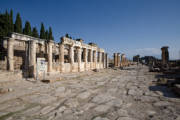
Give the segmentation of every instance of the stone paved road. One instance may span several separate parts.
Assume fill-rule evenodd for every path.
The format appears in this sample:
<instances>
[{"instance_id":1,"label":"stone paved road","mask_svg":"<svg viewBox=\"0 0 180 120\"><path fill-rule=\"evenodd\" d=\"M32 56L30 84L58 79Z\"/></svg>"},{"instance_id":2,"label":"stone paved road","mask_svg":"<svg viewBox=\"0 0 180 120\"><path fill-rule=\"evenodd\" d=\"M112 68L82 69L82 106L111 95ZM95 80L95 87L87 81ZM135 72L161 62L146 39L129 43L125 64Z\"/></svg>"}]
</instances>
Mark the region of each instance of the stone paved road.
<instances>
[{"instance_id":1,"label":"stone paved road","mask_svg":"<svg viewBox=\"0 0 180 120\"><path fill-rule=\"evenodd\" d=\"M100 70L100 72L85 72L78 74L70 74L66 75L64 80L48 84L43 83L39 82L35 83L27 81L20 81L9 85L14 91L4 94L0 94L0 120L68 120L180 120L180 98L177 98L169 89L164 86L157 86L152 82L156 80L154 73L149 73L147 67L143 66L132 66L123 70L114 70L112 69Z\"/></svg>"}]
</instances>

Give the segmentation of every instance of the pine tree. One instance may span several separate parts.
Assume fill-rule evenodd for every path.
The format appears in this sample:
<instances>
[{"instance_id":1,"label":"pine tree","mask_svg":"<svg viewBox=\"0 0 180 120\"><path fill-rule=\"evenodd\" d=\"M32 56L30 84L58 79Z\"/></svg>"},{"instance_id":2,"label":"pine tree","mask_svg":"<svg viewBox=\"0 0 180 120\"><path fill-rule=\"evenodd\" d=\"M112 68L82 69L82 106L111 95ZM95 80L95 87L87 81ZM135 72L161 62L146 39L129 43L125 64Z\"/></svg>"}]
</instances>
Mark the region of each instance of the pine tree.
<instances>
[{"instance_id":1,"label":"pine tree","mask_svg":"<svg viewBox=\"0 0 180 120\"><path fill-rule=\"evenodd\" d=\"M38 32L35 26L32 31L32 36L38 38L39 36Z\"/></svg>"},{"instance_id":2,"label":"pine tree","mask_svg":"<svg viewBox=\"0 0 180 120\"><path fill-rule=\"evenodd\" d=\"M19 13L17 13L16 19L14 27L14 31L18 33L22 33L22 21Z\"/></svg>"},{"instance_id":3,"label":"pine tree","mask_svg":"<svg viewBox=\"0 0 180 120\"><path fill-rule=\"evenodd\" d=\"M41 39L46 39L45 33L45 29L43 23L41 23L40 36Z\"/></svg>"},{"instance_id":4,"label":"pine tree","mask_svg":"<svg viewBox=\"0 0 180 120\"><path fill-rule=\"evenodd\" d=\"M49 36L48 38L49 33L47 29L45 33L45 38L48 42L49 40Z\"/></svg>"},{"instance_id":5,"label":"pine tree","mask_svg":"<svg viewBox=\"0 0 180 120\"><path fill-rule=\"evenodd\" d=\"M13 19L13 10L11 8L10 13L10 28L9 32L14 32L14 28Z\"/></svg>"},{"instance_id":6,"label":"pine tree","mask_svg":"<svg viewBox=\"0 0 180 120\"><path fill-rule=\"evenodd\" d=\"M31 26L29 21L26 21L25 26L25 28L23 30L23 34L31 36Z\"/></svg>"},{"instance_id":7,"label":"pine tree","mask_svg":"<svg viewBox=\"0 0 180 120\"><path fill-rule=\"evenodd\" d=\"M52 29L53 28L49 27L49 35L48 36L49 40L54 40L53 37L52 33Z\"/></svg>"}]
</instances>

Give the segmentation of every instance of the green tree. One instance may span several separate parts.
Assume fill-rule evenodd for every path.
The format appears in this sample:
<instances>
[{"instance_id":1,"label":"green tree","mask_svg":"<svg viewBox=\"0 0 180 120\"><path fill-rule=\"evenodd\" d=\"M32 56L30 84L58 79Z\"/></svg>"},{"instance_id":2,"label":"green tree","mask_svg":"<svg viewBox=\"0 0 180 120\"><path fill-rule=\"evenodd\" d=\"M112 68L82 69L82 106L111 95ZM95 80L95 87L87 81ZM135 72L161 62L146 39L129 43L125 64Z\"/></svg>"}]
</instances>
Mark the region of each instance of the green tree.
<instances>
[{"instance_id":1,"label":"green tree","mask_svg":"<svg viewBox=\"0 0 180 120\"><path fill-rule=\"evenodd\" d=\"M5 24L4 32L4 36L7 36L10 30L10 17L8 11L6 9L5 16L5 20L4 24Z\"/></svg>"},{"instance_id":2,"label":"green tree","mask_svg":"<svg viewBox=\"0 0 180 120\"><path fill-rule=\"evenodd\" d=\"M22 33L22 21L19 13L17 13L16 19L14 27L14 31L18 33Z\"/></svg>"},{"instance_id":3,"label":"green tree","mask_svg":"<svg viewBox=\"0 0 180 120\"><path fill-rule=\"evenodd\" d=\"M50 40L54 40L52 33L52 29L53 28L49 27L49 32L48 39Z\"/></svg>"},{"instance_id":4,"label":"green tree","mask_svg":"<svg viewBox=\"0 0 180 120\"><path fill-rule=\"evenodd\" d=\"M0 14L0 36L5 36L5 31L6 25L5 22L6 24L6 19L5 14Z\"/></svg>"},{"instance_id":5,"label":"green tree","mask_svg":"<svg viewBox=\"0 0 180 120\"><path fill-rule=\"evenodd\" d=\"M32 36L38 38L39 36L38 32L35 26L32 31Z\"/></svg>"},{"instance_id":6,"label":"green tree","mask_svg":"<svg viewBox=\"0 0 180 120\"><path fill-rule=\"evenodd\" d=\"M42 23L41 23L40 36L41 39L46 39L45 32L44 24Z\"/></svg>"},{"instance_id":7,"label":"green tree","mask_svg":"<svg viewBox=\"0 0 180 120\"><path fill-rule=\"evenodd\" d=\"M25 26L25 28L23 30L23 34L31 36L32 35L31 32L31 26L29 21L26 21Z\"/></svg>"},{"instance_id":8,"label":"green tree","mask_svg":"<svg viewBox=\"0 0 180 120\"><path fill-rule=\"evenodd\" d=\"M45 38L48 42L49 40L49 35L48 37L49 33L47 29L45 33Z\"/></svg>"},{"instance_id":9,"label":"green tree","mask_svg":"<svg viewBox=\"0 0 180 120\"><path fill-rule=\"evenodd\" d=\"M9 18L10 24L10 28L9 32L14 32L14 28L13 17L13 10L11 8L10 13L10 20Z\"/></svg>"}]
</instances>

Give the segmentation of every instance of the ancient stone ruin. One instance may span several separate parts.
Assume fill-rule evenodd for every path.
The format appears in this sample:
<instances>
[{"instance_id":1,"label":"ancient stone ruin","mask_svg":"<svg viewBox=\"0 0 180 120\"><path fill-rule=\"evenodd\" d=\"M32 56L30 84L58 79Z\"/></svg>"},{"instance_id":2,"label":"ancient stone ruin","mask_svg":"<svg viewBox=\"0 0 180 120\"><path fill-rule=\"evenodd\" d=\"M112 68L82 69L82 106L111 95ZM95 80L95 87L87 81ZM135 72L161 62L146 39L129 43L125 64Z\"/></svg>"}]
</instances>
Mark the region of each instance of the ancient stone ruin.
<instances>
[{"instance_id":1,"label":"ancient stone ruin","mask_svg":"<svg viewBox=\"0 0 180 120\"><path fill-rule=\"evenodd\" d=\"M167 46L165 46L161 48L162 52L162 56L161 54L162 58L162 64L164 65L168 64L169 59L169 55L168 48L170 47Z\"/></svg>"},{"instance_id":2,"label":"ancient stone ruin","mask_svg":"<svg viewBox=\"0 0 180 120\"><path fill-rule=\"evenodd\" d=\"M2 52L1 51L0 62L0 69L3 70L7 70L11 71L20 70L22 71L24 76L29 77L36 77L36 75L41 73L42 66L41 65L43 64L44 69L46 73L57 72L63 73L74 72L78 72L85 71L93 69L100 69L107 68L108 65L107 54L104 49L100 48L95 44L92 43L88 44L83 43L83 40L79 39L75 40L65 37L61 37L61 39L60 43L56 43L53 41L46 42L46 41L41 39L17 33L12 33L6 38L1 38L1 44L0 48Z\"/></svg>"},{"instance_id":3,"label":"ancient stone ruin","mask_svg":"<svg viewBox=\"0 0 180 120\"><path fill-rule=\"evenodd\" d=\"M125 58L125 54L115 53L114 54L113 58L114 56L113 60L114 58L114 67L121 67L128 66L130 64L126 57Z\"/></svg>"}]
</instances>

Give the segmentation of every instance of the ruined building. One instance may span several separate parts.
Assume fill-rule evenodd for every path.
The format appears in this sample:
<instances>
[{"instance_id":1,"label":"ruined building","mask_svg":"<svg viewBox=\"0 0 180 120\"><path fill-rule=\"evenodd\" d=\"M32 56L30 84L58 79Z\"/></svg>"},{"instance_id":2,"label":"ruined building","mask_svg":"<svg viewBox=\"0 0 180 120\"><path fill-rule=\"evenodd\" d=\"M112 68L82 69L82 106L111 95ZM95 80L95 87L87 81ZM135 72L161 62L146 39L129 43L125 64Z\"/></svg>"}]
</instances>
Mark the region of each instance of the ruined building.
<instances>
[{"instance_id":1,"label":"ruined building","mask_svg":"<svg viewBox=\"0 0 180 120\"><path fill-rule=\"evenodd\" d=\"M65 73L70 72L78 72L85 71L93 69L98 69L107 68L108 64L108 60L107 53L105 53L104 49L100 48L95 44L91 43L92 44L84 44L82 39L74 40L66 37L62 37L60 43L54 43L54 41L45 42L45 40L40 39L25 35L16 33L12 33L6 38L1 38L0 47L0 69L3 70L7 70L11 71L20 70L22 71L24 76L30 77L34 77L38 74L43 70L48 73L55 72Z\"/></svg>"}]
</instances>

